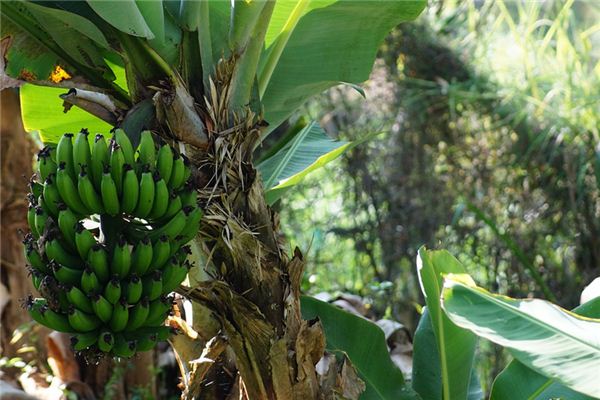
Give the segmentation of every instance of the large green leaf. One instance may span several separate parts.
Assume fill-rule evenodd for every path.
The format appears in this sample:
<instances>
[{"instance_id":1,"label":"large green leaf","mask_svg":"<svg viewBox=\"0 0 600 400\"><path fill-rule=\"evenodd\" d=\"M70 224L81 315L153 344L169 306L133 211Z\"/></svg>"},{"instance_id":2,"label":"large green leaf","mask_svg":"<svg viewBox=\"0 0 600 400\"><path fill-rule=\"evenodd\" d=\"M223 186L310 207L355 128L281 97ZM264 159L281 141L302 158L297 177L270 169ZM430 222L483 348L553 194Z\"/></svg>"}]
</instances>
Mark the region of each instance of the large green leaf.
<instances>
[{"instance_id":1,"label":"large green leaf","mask_svg":"<svg viewBox=\"0 0 600 400\"><path fill-rule=\"evenodd\" d=\"M446 251L431 251L421 248L418 253L417 264L420 285L425 298L436 340L439 357L441 380L441 392L436 392L436 398L446 400L467 399L472 372L472 367L476 344L476 335L455 325L441 310L440 297L443 286L443 276L450 273L458 274L466 272L460 262ZM414 389L421 394L422 398L427 398L433 389L428 385L432 384L425 377L417 376L417 380L413 385ZM419 370L414 372L420 374Z\"/></svg>"},{"instance_id":2,"label":"large green leaf","mask_svg":"<svg viewBox=\"0 0 600 400\"><path fill-rule=\"evenodd\" d=\"M276 127L293 111L310 97L341 82L358 83L367 79L376 55L377 48L387 33L398 23L415 18L425 6L425 1L338 1L321 7L317 0L298 21L276 62L269 80L263 83L265 89L262 98L265 110L265 119L272 127ZM274 25L266 39L276 45L278 35L285 34L281 22L291 11L289 7L280 10L282 17L274 17ZM269 48L260 57L269 57Z\"/></svg>"},{"instance_id":3,"label":"large green leaf","mask_svg":"<svg viewBox=\"0 0 600 400\"><path fill-rule=\"evenodd\" d=\"M440 356L437 342L428 309L425 306L414 335L413 346L412 386L419 394L424 399L429 399L433 400L442 398L442 378L440 360ZM469 400L482 400L484 396L476 374L475 369L472 369L467 398Z\"/></svg>"},{"instance_id":4,"label":"large green leaf","mask_svg":"<svg viewBox=\"0 0 600 400\"><path fill-rule=\"evenodd\" d=\"M492 387L490 400L511 400L515 398L531 400L544 400L552 398L559 398L573 400L586 400L592 398L569 389L563 385L528 368L517 360L513 360L496 378ZM573 312L585 317L594 318L600 318L600 296L574 309Z\"/></svg>"},{"instance_id":5,"label":"large green leaf","mask_svg":"<svg viewBox=\"0 0 600 400\"><path fill-rule=\"evenodd\" d=\"M155 37L145 20L137 5L135 0L86 0L90 7L103 19L108 23L121 31L131 35L151 39Z\"/></svg>"},{"instance_id":6,"label":"large green leaf","mask_svg":"<svg viewBox=\"0 0 600 400\"><path fill-rule=\"evenodd\" d=\"M445 280L443 295L443 307L445 312L456 324L509 349L510 353L524 365L550 378L556 379L571 389L590 396L600 397L600 320L589 319L578 316L547 301L535 299L514 299L490 293L474 285L471 280L465 280L463 276L448 276Z\"/></svg>"},{"instance_id":7,"label":"large green leaf","mask_svg":"<svg viewBox=\"0 0 600 400\"><path fill-rule=\"evenodd\" d=\"M334 352L341 351L346 353L366 385L366 390L360 399L394 400L411 399L419 399L419 396L406 385L401 371L395 366L389 355L383 331L375 324L365 319L349 313L333 305L304 295L301 300L302 314L304 319L313 319L318 316L323 325L327 342L326 346L328 350Z\"/></svg>"},{"instance_id":8,"label":"large green leaf","mask_svg":"<svg viewBox=\"0 0 600 400\"><path fill-rule=\"evenodd\" d=\"M76 107L71 108L67 113L63 113L63 103L59 95L65 93L65 89L37 86L29 84L25 84L20 88L21 110L25 130L30 131L39 131L41 138L44 143L57 143L58 139L65 133L72 133L77 132L82 128L87 128L92 134L97 133L108 133L112 126L83 110Z\"/></svg>"}]
</instances>

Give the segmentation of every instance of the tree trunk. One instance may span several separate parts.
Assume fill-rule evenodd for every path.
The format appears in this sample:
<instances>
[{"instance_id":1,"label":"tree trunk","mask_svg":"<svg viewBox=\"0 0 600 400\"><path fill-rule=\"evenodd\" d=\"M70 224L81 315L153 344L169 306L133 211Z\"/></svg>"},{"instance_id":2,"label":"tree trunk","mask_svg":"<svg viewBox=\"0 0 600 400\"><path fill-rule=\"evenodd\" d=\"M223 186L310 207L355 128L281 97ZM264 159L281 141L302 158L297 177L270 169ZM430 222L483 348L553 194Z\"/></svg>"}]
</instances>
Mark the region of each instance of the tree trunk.
<instances>
[{"instance_id":1,"label":"tree trunk","mask_svg":"<svg viewBox=\"0 0 600 400\"><path fill-rule=\"evenodd\" d=\"M297 248L289 258L279 235L278 216L266 205L261 180L252 163L252 152L260 137L261 120L249 110L234 115L226 109L229 78L222 67L217 73L215 89L211 93L204 124L207 128L208 144L202 148L187 147L194 167L195 183L205 215L195 246L203 255L196 256L197 268L190 273L190 286L180 287L180 293L194 303L192 334L175 336L172 342L178 356L185 384L184 399L305 399L328 398L343 389L339 379L321 380L314 367L324 354L325 340L320 321L302 321L300 310L300 283L304 265L302 254ZM336 376L341 367L333 365L330 370Z\"/></svg>"}]
</instances>

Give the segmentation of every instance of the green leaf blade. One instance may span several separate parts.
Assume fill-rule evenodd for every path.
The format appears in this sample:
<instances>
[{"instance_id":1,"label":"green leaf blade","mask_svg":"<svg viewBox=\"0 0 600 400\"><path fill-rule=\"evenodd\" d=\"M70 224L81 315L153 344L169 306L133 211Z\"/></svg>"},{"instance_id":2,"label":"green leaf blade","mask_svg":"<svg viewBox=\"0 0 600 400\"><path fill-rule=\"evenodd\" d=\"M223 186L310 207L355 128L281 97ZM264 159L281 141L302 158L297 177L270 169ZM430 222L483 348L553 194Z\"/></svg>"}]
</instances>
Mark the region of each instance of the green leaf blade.
<instances>
[{"instance_id":1,"label":"green leaf blade","mask_svg":"<svg viewBox=\"0 0 600 400\"><path fill-rule=\"evenodd\" d=\"M492 294L482 289L449 277L445 283L443 294L443 309L454 323L500 345L507 347L513 356L526 366L550 378L556 379L571 389L590 396L600 396L600 381L597 376L600 365L600 321L580 317L546 301L540 300L519 300Z\"/></svg>"},{"instance_id":2,"label":"green leaf blade","mask_svg":"<svg viewBox=\"0 0 600 400\"><path fill-rule=\"evenodd\" d=\"M131 35L150 39L154 38L154 34L148 26L144 18L137 5L135 0L123 0L119 1L109 0L86 0L90 7L103 19L109 24L121 31Z\"/></svg>"}]
</instances>

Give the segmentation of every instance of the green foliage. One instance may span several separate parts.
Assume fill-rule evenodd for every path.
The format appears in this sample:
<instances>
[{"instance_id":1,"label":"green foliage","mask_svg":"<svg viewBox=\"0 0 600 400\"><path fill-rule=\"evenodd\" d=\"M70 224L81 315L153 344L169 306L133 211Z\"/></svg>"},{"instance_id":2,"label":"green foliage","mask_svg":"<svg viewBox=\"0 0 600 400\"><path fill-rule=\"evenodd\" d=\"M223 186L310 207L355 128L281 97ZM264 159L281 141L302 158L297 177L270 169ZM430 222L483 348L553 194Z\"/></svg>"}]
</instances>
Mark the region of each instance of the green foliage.
<instances>
[{"instance_id":1,"label":"green foliage","mask_svg":"<svg viewBox=\"0 0 600 400\"><path fill-rule=\"evenodd\" d=\"M450 275L445 278L444 289L442 296L444 311L454 323L492 341L508 348L511 354L524 365L548 377L556 379L572 389L594 397L600 396L600 386L597 380L597 367L600 362L600 344L598 340L600 329L600 320L582 318L546 301L533 299L519 300L491 294L484 290L475 286L470 277L463 275Z\"/></svg>"}]
</instances>

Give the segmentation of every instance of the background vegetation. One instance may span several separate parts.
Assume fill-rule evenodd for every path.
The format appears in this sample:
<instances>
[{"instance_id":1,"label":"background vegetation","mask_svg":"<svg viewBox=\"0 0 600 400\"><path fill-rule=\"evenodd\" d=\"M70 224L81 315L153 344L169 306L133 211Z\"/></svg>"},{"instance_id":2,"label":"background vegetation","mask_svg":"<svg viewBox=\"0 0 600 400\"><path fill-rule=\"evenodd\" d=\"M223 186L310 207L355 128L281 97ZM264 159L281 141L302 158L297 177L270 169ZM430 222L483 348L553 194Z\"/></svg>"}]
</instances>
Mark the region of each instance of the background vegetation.
<instances>
[{"instance_id":1,"label":"background vegetation","mask_svg":"<svg viewBox=\"0 0 600 400\"><path fill-rule=\"evenodd\" d=\"M353 87L336 87L305 107L305 114L318 119L327 132L343 140L355 140L369 133L382 132L375 138L343 155L339 161L313 174L278 205L284 230L294 245L310 250L304 288L310 293L351 293L363 296L373 315L390 317L404 323L412 333L415 328L422 299L415 267L416 252L421 245L450 250L483 288L514 297L542 297L568 308L578 305L582 288L598 275L600 230L600 46L599 3L579 1L513 2L445 2L434 3L416 22L403 25L387 38L365 91L366 101ZM499 348L490 347L477 356L484 390L503 367L506 359Z\"/></svg>"}]
</instances>

